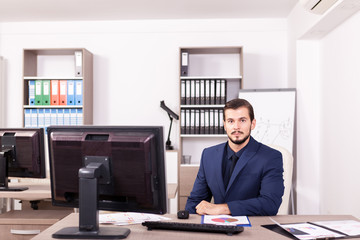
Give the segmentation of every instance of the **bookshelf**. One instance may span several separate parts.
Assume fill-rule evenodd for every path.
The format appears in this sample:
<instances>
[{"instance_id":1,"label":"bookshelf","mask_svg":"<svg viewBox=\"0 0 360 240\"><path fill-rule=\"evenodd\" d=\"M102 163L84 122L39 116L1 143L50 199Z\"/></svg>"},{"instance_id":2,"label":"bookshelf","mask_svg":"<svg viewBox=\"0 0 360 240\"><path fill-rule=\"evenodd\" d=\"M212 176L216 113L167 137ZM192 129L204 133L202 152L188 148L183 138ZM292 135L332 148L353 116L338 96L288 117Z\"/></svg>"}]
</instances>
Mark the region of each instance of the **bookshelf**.
<instances>
[{"instance_id":1,"label":"bookshelf","mask_svg":"<svg viewBox=\"0 0 360 240\"><path fill-rule=\"evenodd\" d=\"M23 127L46 127L50 125L91 125L93 121L93 54L84 48L56 48L54 49L23 49Z\"/></svg>"},{"instance_id":2,"label":"bookshelf","mask_svg":"<svg viewBox=\"0 0 360 240\"><path fill-rule=\"evenodd\" d=\"M223 129L223 107L226 102L234 98L238 97L239 89L243 89L243 47L239 46L232 46L230 47L188 47L180 48L180 108L179 175L179 209L184 209L187 198L190 194L199 166L202 150L207 147L226 141L227 137ZM190 156L192 160L184 162L183 156Z\"/></svg>"},{"instance_id":3,"label":"bookshelf","mask_svg":"<svg viewBox=\"0 0 360 240\"><path fill-rule=\"evenodd\" d=\"M4 73L4 60L2 56L0 56L0 127L3 127L4 123L4 119L5 113L4 111L5 107L5 98L4 93L5 95Z\"/></svg>"}]
</instances>

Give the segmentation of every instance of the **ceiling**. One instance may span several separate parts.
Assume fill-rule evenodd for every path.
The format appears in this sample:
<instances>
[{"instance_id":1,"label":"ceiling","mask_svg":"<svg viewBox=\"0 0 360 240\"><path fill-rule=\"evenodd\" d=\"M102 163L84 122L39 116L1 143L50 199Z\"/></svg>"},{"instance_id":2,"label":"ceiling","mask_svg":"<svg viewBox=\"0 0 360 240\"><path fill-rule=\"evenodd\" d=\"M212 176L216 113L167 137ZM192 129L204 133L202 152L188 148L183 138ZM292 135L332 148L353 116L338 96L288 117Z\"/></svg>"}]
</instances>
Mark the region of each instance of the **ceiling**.
<instances>
[{"instance_id":1,"label":"ceiling","mask_svg":"<svg viewBox=\"0 0 360 240\"><path fill-rule=\"evenodd\" d=\"M145 19L220 19L243 18L286 18L298 0L0 0L0 22L40 21L83 21L122 20Z\"/></svg>"}]
</instances>

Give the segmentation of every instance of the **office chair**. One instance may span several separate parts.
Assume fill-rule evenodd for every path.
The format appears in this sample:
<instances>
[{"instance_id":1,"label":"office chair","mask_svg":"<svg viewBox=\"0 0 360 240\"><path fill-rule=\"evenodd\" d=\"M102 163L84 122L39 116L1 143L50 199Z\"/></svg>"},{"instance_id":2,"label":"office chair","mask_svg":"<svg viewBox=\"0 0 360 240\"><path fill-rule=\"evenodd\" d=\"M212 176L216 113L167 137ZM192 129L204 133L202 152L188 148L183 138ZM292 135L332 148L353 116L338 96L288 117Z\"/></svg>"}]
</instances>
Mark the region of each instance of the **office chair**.
<instances>
[{"instance_id":1,"label":"office chair","mask_svg":"<svg viewBox=\"0 0 360 240\"><path fill-rule=\"evenodd\" d=\"M279 209L277 214L280 215L286 215L293 214L293 210L292 209L293 205L292 196L293 198L292 191L292 186L293 164L293 157L291 153L289 151L282 147L277 145L273 145L269 144L268 146L277 150L281 152L283 159L283 166L284 170L283 174L285 190L284 188L284 194L282 198L282 202Z\"/></svg>"}]
</instances>

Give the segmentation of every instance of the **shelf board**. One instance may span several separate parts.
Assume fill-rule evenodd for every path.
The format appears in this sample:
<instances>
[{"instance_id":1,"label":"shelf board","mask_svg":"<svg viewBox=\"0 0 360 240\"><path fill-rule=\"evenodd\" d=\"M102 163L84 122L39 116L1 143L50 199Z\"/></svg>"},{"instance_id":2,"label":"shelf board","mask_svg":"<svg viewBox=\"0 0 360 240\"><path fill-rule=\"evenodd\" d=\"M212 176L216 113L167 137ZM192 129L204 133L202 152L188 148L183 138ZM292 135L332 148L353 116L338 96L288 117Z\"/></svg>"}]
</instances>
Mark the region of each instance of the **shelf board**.
<instances>
[{"instance_id":1,"label":"shelf board","mask_svg":"<svg viewBox=\"0 0 360 240\"><path fill-rule=\"evenodd\" d=\"M33 76L26 76L25 75L24 80L83 80L83 77L55 77L57 76L53 77Z\"/></svg>"},{"instance_id":2,"label":"shelf board","mask_svg":"<svg viewBox=\"0 0 360 240\"><path fill-rule=\"evenodd\" d=\"M188 80L195 79L219 79L236 80L241 80L242 78L242 76L180 76L180 77L181 80L185 80L190 79Z\"/></svg>"},{"instance_id":3,"label":"shelf board","mask_svg":"<svg viewBox=\"0 0 360 240\"><path fill-rule=\"evenodd\" d=\"M186 51L190 53L188 54L241 54L242 52L242 46L225 46L219 47L213 46L209 47L211 46L207 47L180 47L181 51Z\"/></svg>"},{"instance_id":4,"label":"shelf board","mask_svg":"<svg viewBox=\"0 0 360 240\"><path fill-rule=\"evenodd\" d=\"M180 136L184 138L210 138L208 137L212 138L227 137L227 135L225 134L181 134Z\"/></svg>"},{"instance_id":5,"label":"shelf board","mask_svg":"<svg viewBox=\"0 0 360 240\"><path fill-rule=\"evenodd\" d=\"M200 165L200 163L194 163L192 164L182 164L179 166L184 167L199 167Z\"/></svg>"},{"instance_id":6,"label":"shelf board","mask_svg":"<svg viewBox=\"0 0 360 240\"><path fill-rule=\"evenodd\" d=\"M75 51L82 51L85 49L83 48L41 48L39 49L24 49L25 54L26 53L30 52L37 55L53 55L57 56L66 55L74 55L75 53Z\"/></svg>"},{"instance_id":7,"label":"shelf board","mask_svg":"<svg viewBox=\"0 0 360 240\"><path fill-rule=\"evenodd\" d=\"M182 105L179 107L184 108L222 108L226 105L223 104L221 105Z\"/></svg>"},{"instance_id":8,"label":"shelf board","mask_svg":"<svg viewBox=\"0 0 360 240\"><path fill-rule=\"evenodd\" d=\"M55 109L59 108L63 109L66 108L70 108L68 109L72 108L76 109L83 108L83 105L24 105L24 109L32 109L37 108L41 109L50 108L55 108Z\"/></svg>"}]
</instances>

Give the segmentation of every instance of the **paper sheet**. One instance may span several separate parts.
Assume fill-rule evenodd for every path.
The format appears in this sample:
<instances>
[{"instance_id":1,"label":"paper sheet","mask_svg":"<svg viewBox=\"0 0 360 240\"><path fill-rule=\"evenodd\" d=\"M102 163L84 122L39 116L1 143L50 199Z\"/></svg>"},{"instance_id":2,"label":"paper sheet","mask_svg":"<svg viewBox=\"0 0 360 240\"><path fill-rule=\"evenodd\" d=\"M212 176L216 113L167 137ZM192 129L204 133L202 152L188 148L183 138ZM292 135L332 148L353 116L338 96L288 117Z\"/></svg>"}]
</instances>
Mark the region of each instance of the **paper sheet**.
<instances>
[{"instance_id":1,"label":"paper sheet","mask_svg":"<svg viewBox=\"0 0 360 240\"><path fill-rule=\"evenodd\" d=\"M160 215L155 214L151 214L132 212L122 212L120 213L115 213L99 214L99 223L102 224L126 225L135 224L140 224L145 221L153 221L170 220L170 218L164 217Z\"/></svg>"},{"instance_id":2,"label":"paper sheet","mask_svg":"<svg viewBox=\"0 0 360 240\"><path fill-rule=\"evenodd\" d=\"M230 225L247 226L251 226L250 222L247 216L241 216L221 215L203 215L202 218L202 223L207 224L226 225Z\"/></svg>"},{"instance_id":3,"label":"paper sheet","mask_svg":"<svg viewBox=\"0 0 360 240\"><path fill-rule=\"evenodd\" d=\"M280 226L292 234L299 239L305 240L309 239L328 238L335 238L344 237L344 235L339 234L318 226L308 223L299 223L295 224L281 224Z\"/></svg>"},{"instance_id":4,"label":"paper sheet","mask_svg":"<svg viewBox=\"0 0 360 240\"><path fill-rule=\"evenodd\" d=\"M311 222L317 225L323 226L341 232L350 236L356 236L360 235L360 221L350 220L343 220L339 221L325 221Z\"/></svg>"}]
</instances>

